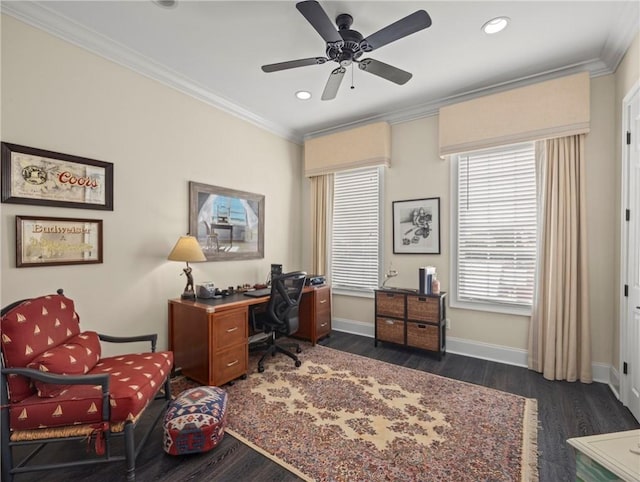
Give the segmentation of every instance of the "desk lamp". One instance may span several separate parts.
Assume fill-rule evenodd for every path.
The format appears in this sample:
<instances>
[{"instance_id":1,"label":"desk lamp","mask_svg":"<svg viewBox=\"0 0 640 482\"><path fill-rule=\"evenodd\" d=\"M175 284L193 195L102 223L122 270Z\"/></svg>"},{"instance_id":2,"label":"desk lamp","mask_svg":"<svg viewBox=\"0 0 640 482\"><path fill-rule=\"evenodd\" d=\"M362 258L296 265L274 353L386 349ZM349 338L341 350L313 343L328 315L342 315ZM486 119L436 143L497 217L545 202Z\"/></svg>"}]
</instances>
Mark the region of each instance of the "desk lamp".
<instances>
[{"instance_id":1,"label":"desk lamp","mask_svg":"<svg viewBox=\"0 0 640 482\"><path fill-rule=\"evenodd\" d=\"M192 269L189 265L189 262L199 262L206 261L206 258L196 238L188 235L180 237L167 258L173 261L181 261L186 262L186 266L183 270L187 278L187 283L184 291L181 296L182 299L186 299L195 300L194 283L192 275Z\"/></svg>"}]
</instances>

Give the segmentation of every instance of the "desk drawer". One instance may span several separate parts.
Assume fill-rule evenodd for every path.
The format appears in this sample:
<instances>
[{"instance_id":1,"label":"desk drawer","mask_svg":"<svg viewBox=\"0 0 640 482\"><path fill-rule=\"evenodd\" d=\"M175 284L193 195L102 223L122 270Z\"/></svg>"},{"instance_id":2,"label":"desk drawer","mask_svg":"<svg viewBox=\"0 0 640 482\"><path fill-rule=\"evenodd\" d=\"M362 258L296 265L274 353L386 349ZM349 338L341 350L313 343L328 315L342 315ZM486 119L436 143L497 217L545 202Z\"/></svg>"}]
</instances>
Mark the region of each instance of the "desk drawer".
<instances>
[{"instance_id":1,"label":"desk drawer","mask_svg":"<svg viewBox=\"0 0 640 482\"><path fill-rule=\"evenodd\" d=\"M247 332L248 328L247 313L247 308L244 309L232 310L220 313L213 313L214 352L238 344L245 344L248 336Z\"/></svg>"},{"instance_id":2,"label":"desk drawer","mask_svg":"<svg viewBox=\"0 0 640 482\"><path fill-rule=\"evenodd\" d=\"M323 336L331 331L331 292L329 287L318 289L316 296L316 336L319 337Z\"/></svg>"},{"instance_id":3,"label":"desk drawer","mask_svg":"<svg viewBox=\"0 0 640 482\"><path fill-rule=\"evenodd\" d=\"M214 384L219 386L237 378L247 373L248 357L248 347L246 343L219 352L214 355L212 360L214 379Z\"/></svg>"}]
</instances>

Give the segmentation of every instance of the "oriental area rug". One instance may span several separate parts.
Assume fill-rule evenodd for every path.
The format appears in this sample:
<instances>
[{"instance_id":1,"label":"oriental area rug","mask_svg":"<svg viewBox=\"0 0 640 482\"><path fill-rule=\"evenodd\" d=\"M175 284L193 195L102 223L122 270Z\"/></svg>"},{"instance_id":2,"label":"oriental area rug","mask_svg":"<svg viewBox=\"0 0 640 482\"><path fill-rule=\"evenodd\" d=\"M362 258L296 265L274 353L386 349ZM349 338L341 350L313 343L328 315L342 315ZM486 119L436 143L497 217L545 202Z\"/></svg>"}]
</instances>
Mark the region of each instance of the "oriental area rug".
<instances>
[{"instance_id":1,"label":"oriental area rug","mask_svg":"<svg viewBox=\"0 0 640 482\"><path fill-rule=\"evenodd\" d=\"M250 357L250 372L248 378L223 387L228 391L227 432L307 480L332 481L537 481L537 401L511 394L351 354L321 346L305 346L300 356L303 366L296 368L291 360L281 355L266 360L264 373L256 372L257 358ZM196 382L185 380L173 389L186 388Z\"/></svg>"}]
</instances>

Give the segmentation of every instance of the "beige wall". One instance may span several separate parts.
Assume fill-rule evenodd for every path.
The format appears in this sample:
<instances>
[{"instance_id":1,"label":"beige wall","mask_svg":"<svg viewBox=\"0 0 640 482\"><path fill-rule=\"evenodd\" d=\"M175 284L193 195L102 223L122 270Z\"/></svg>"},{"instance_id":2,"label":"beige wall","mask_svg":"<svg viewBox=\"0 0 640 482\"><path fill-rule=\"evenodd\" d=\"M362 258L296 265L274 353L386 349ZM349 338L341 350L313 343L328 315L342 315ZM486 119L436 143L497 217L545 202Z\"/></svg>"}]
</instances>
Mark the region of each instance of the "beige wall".
<instances>
[{"instance_id":1,"label":"beige wall","mask_svg":"<svg viewBox=\"0 0 640 482\"><path fill-rule=\"evenodd\" d=\"M147 78L8 17L2 15L2 141L111 162L115 170L114 212L7 204L0 204L1 234L1 302L3 306L15 300L54 292L60 286L77 304L84 328L112 334L159 332L159 347L166 347L167 299L178 296L184 288L183 264L165 259L179 236L188 231L188 180L264 194L266 198L265 259L193 264L195 281L213 280L219 287L266 280L270 262L282 262L286 268L299 269L301 262L301 234L290 226L299 226L302 169L301 147ZM82 217L104 220L104 263L96 265L28 268L15 269L15 215Z\"/></svg>"},{"instance_id":2,"label":"beige wall","mask_svg":"<svg viewBox=\"0 0 640 482\"><path fill-rule=\"evenodd\" d=\"M385 207L384 221L385 227L385 272L391 263L400 275L387 284L394 286L416 288L418 266L436 265L442 289L448 291L450 268L450 163L438 157L438 118L434 116L409 122L392 125L392 167L386 170L384 199ZM611 75L591 79L591 131L586 140L587 162L587 193L590 281L590 309L593 337L593 361L609 365L612 361L612 325L614 321L613 271L614 249L613 245L615 184L614 159L614 106L615 78ZM441 197L441 255L393 255L391 235L391 201L424 197ZM448 308L447 317L452 321L448 336L484 343L526 350L529 317ZM372 299L334 296L334 317L342 319L373 323L374 308Z\"/></svg>"},{"instance_id":3,"label":"beige wall","mask_svg":"<svg viewBox=\"0 0 640 482\"><path fill-rule=\"evenodd\" d=\"M621 207L621 186L622 164L622 102L625 96L636 83L640 82L640 34L638 34L622 60L615 74L615 96L614 100L615 110L614 118L615 122L615 182L616 188L614 222L614 244L615 248L614 269L615 322L613 326L613 364L620 374L620 322L619 303L621 290L620 283L620 255Z\"/></svg>"},{"instance_id":4,"label":"beige wall","mask_svg":"<svg viewBox=\"0 0 640 482\"><path fill-rule=\"evenodd\" d=\"M115 166L115 210L111 212L5 204L0 204L0 303L4 305L16 299L52 292L60 286L77 301L84 328L115 334L152 331L160 333L160 346L166 346L166 301L183 290L182 265L165 260L177 237L188 230L187 200L189 180L266 194L265 259L193 265L195 280L213 280L219 287L264 280L271 262L282 262L287 270L310 266L309 229L292 229L308 209L308 181L302 181L301 148L234 117L8 17L2 16L1 134L4 141L113 162ZM390 285L416 287L417 267L428 264L437 266L443 290L449 289L449 231L450 165L438 157L437 116L392 125L392 168L387 170L385 182L385 272L391 262L400 274ZM591 132L587 137L590 285L594 362L618 364L617 292L619 248L620 100L638 78L639 41L637 37L615 75L591 79ZM15 214L104 219L105 234L105 263L100 265L15 269ZM441 198L441 255L421 256L393 255L391 241L391 201L436 196ZM449 336L525 350L529 318L456 309L447 312L452 324ZM373 299L334 296L334 317L372 324L374 316Z\"/></svg>"}]
</instances>

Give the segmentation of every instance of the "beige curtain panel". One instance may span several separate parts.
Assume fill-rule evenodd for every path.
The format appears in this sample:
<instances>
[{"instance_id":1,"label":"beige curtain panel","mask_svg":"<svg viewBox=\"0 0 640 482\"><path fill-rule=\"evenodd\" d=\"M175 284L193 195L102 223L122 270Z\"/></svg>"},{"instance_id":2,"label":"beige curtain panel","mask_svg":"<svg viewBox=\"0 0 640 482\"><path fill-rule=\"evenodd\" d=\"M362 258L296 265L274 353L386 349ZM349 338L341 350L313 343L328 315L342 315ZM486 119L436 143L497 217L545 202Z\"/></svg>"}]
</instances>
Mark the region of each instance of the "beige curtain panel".
<instances>
[{"instance_id":1,"label":"beige curtain panel","mask_svg":"<svg viewBox=\"0 0 640 482\"><path fill-rule=\"evenodd\" d=\"M312 264L313 274L324 275L329 275L328 263L330 238L329 233L332 222L333 186L333 174L328 174L324 175L311 177L311 202L312 238L313 242L312 247Z\"/></svg>"},{"instance_id":2,"label":"beige curtain panel","mask_svg":"<svg viewBox=\"0 0 640 482\"><path fill-rule=\"evenodd\" d=\"M538 160L539 223L538 264L536 280L536 292L529 332L528 366L550 380L580 381L586 383L592 382L587 260L585 180L584 135L544 140L544 148Z\"/></svg>"}]
</instances>

